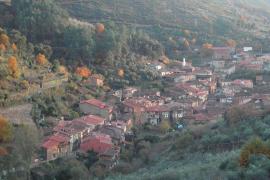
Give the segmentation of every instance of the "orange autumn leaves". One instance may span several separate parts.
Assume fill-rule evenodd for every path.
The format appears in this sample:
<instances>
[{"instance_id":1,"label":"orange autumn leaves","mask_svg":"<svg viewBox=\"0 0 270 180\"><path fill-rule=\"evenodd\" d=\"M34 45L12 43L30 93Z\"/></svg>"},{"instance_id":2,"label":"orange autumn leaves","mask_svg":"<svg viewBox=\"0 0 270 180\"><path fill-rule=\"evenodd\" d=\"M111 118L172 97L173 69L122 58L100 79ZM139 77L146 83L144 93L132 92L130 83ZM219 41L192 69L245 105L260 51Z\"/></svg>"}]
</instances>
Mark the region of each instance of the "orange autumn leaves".
<instances>
[{"instance_id":1,"label":"orange autumn leaves","mask_svg":"<svg viewBox=\"0 0 270 180\"><path fill-rule=\"evenodd\" d=\"M0 37L0 43L6 46L7 46L11 43L10 42L8 35L4 34L1 34Z\"/></svg>"},{"instance_id":2,"label":"orange autumn leaves","mask_svg":"<svg viewBox=\"0 0 270 180\"><path fill-rule=\"evenodd\" d=\"M105 30L105 28L104 24L101 23L97 23L96 26L96 32L99 33L99 34L104 32Z\"/></svg>"},{"instance_id":3,"label":"orange autumn leaves","mask_svg":"<svg viewBox=\"0 0 270 180\"><path fill-rule=\"evenodd\" d=\"M7 119L0 115L0 142L7 142L11 140L12 136L12 128L10 124L7 120Z\"/></svg>"},{"instance_id":4,"label":"orange autumn leaves","mask_svg":"<svg viewBox=\"0 0 270 180\"><path fill-rule=\"evenodd\" d=\"M89 70L90 69L84 66L82 67L77 67L77 68L75 72L77 75L83 78L87 78L90 77L91 73L91 71Z\"/></svg>"},{"instance_id":5,"label":"orange autumn leaves","mask_svg":"<svg viewBox=\"0 0 270 180\"><path fill-rule=\"evenodd\" d=\"M19 73L18 63L16 57L12 56L8 59L8 67L12 76L12 77L17 78L19 77L20 71Z\"/></svg>"},{"instance_id":6,"label":"orange autumn leaves","mask_svg":"<svg viewBox=\"0 0 270 180\"><path fill-rule=\"evenodd\" d=\"M40 65L44 65L48 63L48 61L45 55L41 53L39 53L36 57L36 62Z\"/></svg>"},{"instance_id":7,"label":"orange autumn leaves","mask_svg":"<svg viewBox=\"0 0 270 180\"><path fill-rule=\"evenodd\" d=\"M0 37L0 51L4 52L10 47L12 47L10 48L12 49L14 53L16 53L18 49L17 48L16 44L14 43L11 44L11 46L10 45L10 37L9 39L8 35L4 34L1 34Z\"/></svg>"},{"instance_id":8,"label":"orange autumn leaves","mask_svg":"<svg viewBox=\"0 0 270 180\"><path fill-rule=\"evenodd\" d=\"M2 143L9 142L12 138L12 128L10 124L7 120L7 119L1 116L0 117L0 143ZM8 155L8 151L3 147L0 146L0 157L3 156Z\"/></svg>"}]
</instances>

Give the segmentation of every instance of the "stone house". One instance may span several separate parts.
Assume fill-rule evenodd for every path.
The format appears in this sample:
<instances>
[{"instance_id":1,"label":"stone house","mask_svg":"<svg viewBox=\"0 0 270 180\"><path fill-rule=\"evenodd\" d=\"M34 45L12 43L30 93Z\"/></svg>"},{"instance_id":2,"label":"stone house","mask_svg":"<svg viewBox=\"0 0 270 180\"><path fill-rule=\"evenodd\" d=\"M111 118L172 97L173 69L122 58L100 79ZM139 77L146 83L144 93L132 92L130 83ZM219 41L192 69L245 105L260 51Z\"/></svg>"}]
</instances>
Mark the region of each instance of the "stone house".
<instances>
[{"instance_id":1,"label":"stone house","mask_svg":"<svg viewBox=\"0 0 270 180\"><path fill-rule=\"evenodd\" d=\"M51 136L46 140L43 143L41 147L42 153L43 158L46 160L53 160L67 155L71 152L69 147L71 146L69 145L70 141L69 137L60 134L56 134L52 136Z\"/></svg>"}]
</instances>

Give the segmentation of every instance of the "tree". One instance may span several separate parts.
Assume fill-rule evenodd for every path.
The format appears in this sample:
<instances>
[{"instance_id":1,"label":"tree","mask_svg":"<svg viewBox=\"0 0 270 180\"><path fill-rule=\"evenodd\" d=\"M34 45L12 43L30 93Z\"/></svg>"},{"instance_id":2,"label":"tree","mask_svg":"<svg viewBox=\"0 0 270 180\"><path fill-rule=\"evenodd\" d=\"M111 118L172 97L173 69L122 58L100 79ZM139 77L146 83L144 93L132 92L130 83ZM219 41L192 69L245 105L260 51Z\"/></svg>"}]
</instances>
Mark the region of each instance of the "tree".
<instances>
[{"instance_id":1,"label":"tree","mask_svg":"<svg viewBox=\"0 0 270 180\"><path fill-rule=\"evenodd\" d=\"M125 73L124 71L125 70L121 68L119 69L118 70L117 75L122 78L123 78Z\"/></svg>"},{"instance_id":2,"label":"tree","mask_svg":"<svg viewBox=\"0 0 270 180\"><path fill-rule=\"evenodd\" d=\"M169 122L165 120L161 122L160 127L161 132L165 133L168 132L168 131L171 127Z\"/></svg>"},{"instance_id":3,"label":"tree","mask_svg":"<svg viewBox=\"0 0 270 180\"><path fill-rule=\"evenodd\" d=\"M43 65L47 63L48 61L44 54L39 53L36 57L36 60L39 65Z\"/></svg>"},{"instance_id":4,"label":"tree","mask_svg":"<svg viewBox=\"0 0 270 180\"><path fill-rule=\"evenodd\" d=\"M212 51L213 45L212 44L207 43L203 44L201 50L200 49L202 56L207 57L214 55L213 54L213 49Z\"/></svg>"},{"instance_id":5,"label":"tree","mask_svg":"<svg viewBox=\"0 0 270 180\"><path fill-rule=\"evenodd\" d=\"M58 67L58 72L63 75L67 76L68 75L68 71L67 71L66 67L61 65L61 66Z\"/></svg>"},{"instance_id":6,"label":"tree","mask_svg":"<svg viewBox=\"0 0 270 180\"><path fill-rule=\"evenodd\" d=\"M2 116L0 116L0 142L7 142L11 140L12 136L12 128L8 121L7 120L7 119Z\"/></svg>"},{"instance_id":7,"label":"tree","mask_svg":"<svg viewBox=\"0 0 270 180\"><path fill-rule=\"evenodd\" d=\"M270 147L264 142L259 138L256 138L252 139L245 145L241 151L239 160L240 166L244 166L246 167L249 163L250 156L254 154L254 155L258 155L259 154L264 155L268 158L270 159Z\"/></svg>"},{"instance_id":8,"label":"tree","mask_svg":"<svg viewBox=\"0 0 270 180\"><path fill-rule=\"evenodd\" d=\"M11 74L14 78L17 78L19 76L19 72L18 63L16 57L12 56L8 59L8 66L10 70Z\"/></svg>"},{"instance_id":9,"label":"tree","mask_svg":"<svg viewBox=\"0 0 270 180\"><path fill-rule=\"evenodd\" d=\"M64 30L65 25L68 21L68 17L67 12L62 9L54 0L39 1L19 0L12 0L11 2L13 10L16 15L14 19L15 28L22 32L22 33L26 35L31 42L38 42L46 40L51 38L55 38L56 34Z\"/></svg>"},{"instance_id":10,"label":"tree","mask_svg":"<svg viewBox=\"0 0 270 180\"><path fill-rule=\"evenodd\" d=\"M1 34L0 37L0 43L6 45L4 46L8 46L10 42L9 39L8 35L4 34Z\"/></svg>"},{"instance_id":11,"label":"tree","mask_svg":"<svg viewBox=\"0 0 270 180\"><path fill-rule=\"evenodd\" d=\"M85 65L84 67L77 67L76 72L76 74L82 77L83 78L87 78L91 75L91 71L89 69L89 67L88 69Z\"/></svg>"},{"instance_id":12,"label":"tree","mask_svg":"<svg viewBox=\"0 0 270 180\"><path fill-rule=\"evenodd\" d=\"M90 168L90 167L98 161L98 155L97 157L98 154L92 150L91 150L87 152L87 157L86 158L85 165L89 170Z\"/></svg>"},{"instance_id":13,"label":"tree","mask_svg":"<svg viewBox=\"0 0 270 180\"><path fill-rule=\"evenodd\" d=\"M237 44L235 40L231 39L227 39L229 40L226 40L225 44L230 47L235 48Z\"/></svg>"},{"instance_id":14,"label":"tree","mask_svg":"<svg viewBox=\"0 0 270 180\"><path fill-rule=\"evenodd\" d=\"M5 52L6 51L6 47L2 42L0 45L0 50L1 52Z\"/></svg>"},{"instance_id":15,"label":"tree","mask_svg":"<svg viewBox=\"0 0 270 180\"><path fill-rule=\"evenodd\" d=\"M183 44L186 49L189 49L190 45L189 41L186 39L185 39Z\"/></svg>"},{"instance_id":16,"label":"tree","mask_svg":"<svg viewBox=\"0 0 270 180\"><path fill-rule=\"evenodd\" d=\"M3 156L9 155L8 154L8 153L6 149L6 148L0 146L0 157Z\"/></svg>"},{"instance_id":17,"label":"tree","mask_svg":"<svg viewBox=\"0 0 270 180\"><path fill-rule=\"evenodd\" d=\"M16 53L18 49L17 48L16 44L14 42L11 47L14 53Z\"/></svg>"},{"instance_id":18,"label":"tree","mask_svg":"<svg viewBox=\"0 0 270 180\"><path fill-rule=\"evenodd\" d=\"M105 30L105 28L104 24L101 23L97 23L96 26L96 32L99 33L99 34L104 32Z\"/></svg>"},{"instance_id":19,"label":"tree","mask_svg":"<svg viewBox=\"0 0 270 180\"><path fill-rule=\"evenodd\" d=\"M166 56L165 55L161 57L161 59L162 63L166 65L170 64L170 59Z\"/></svg>"},{"instance_id":20,"label":"tree","mask_svg":"<svg viewBox=\"0 0 270 180\"><path fill-rule=\"evenodd\" d=\"M25 163L30 166L34 151L36 150L36 147L39 141L39 135L37 130L35 126L27 125L21 125L18 127L16 127L16 131L14 131L14 143L16 148L16 152Z\"/></svg>"}]
</instances>

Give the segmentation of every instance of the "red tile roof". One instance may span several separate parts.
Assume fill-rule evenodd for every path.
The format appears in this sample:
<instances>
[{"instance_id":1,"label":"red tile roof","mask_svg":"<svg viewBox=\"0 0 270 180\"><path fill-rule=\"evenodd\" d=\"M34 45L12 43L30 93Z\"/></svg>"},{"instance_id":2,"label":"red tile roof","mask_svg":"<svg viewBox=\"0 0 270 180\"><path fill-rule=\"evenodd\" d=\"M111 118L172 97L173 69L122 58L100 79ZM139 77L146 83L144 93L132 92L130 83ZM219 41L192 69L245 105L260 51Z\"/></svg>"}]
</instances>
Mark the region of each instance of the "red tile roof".
<instances>
[{"instance_id":1,"label":"red tile roof","mask_svg":"<svg viewBox=\"0 0 270 180\"><path fill-rule=\"evenodd\" d=\"M43 148L48 149L55 148L59 146L59 144L64 143L64 144L68 144L70 139L69 138L69 137L63 135L57 134L50 136L42 145Z\"/></svg>"},{"instance_id":2,"label":"red tile roof","mask_svg":"<svg viewBox=\"0 0 270 180\"><path fill-rule=\"evenodd\" d=\"M77 121L85 123L88 125L95 125L95 126L104 124L105 120L104 118L98 116L92 115L86 115L88 116L84 116L80 118L73 120L76 121Z\"/></svg>"},{"instance_id":3,"label":"red tile roof","mask_svg":"<svg viewBox=\"0 0 270 180\"><path fill-rule=\"evenodd\" d=\"M95 106L101 109L106 109L110 108L108 105L101 101L96 99L89 99L91 100L86 100L79 102L82 104L87 104Z\"/></svg>"},{"instance_id":4,"label":"red tile roof","mask_svg":"<svg viewBox=\"0 0 270 180\"><path fill-rule=\"evenodd\" d=\"M113 147L113 145L111 137L108 135L100 133L95 133L88 137L84 138L80 146L80 150L85 153L90 150L92 150L100 154L105 152Z\"/></svg>"}]
</instances>

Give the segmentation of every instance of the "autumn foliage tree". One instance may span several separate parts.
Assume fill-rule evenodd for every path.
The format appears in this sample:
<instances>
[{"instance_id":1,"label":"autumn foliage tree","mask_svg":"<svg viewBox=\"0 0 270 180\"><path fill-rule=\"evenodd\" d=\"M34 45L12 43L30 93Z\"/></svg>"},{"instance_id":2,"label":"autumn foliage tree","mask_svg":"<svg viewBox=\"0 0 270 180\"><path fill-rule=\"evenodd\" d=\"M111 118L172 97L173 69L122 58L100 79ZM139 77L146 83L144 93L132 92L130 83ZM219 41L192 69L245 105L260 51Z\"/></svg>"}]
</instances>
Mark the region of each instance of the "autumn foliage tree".
<instances>
[{"instance_id":1,"label":"autumn foliage tree","mask_svg":"<svg viewBox=\"0 0 270 180\"><path fill-rule=\"evenodd\" d=\"M76 72L76 74L83 78L87 78L91 75L91 71L88 69L90 68L88 68L84 66L85 67L77 67Z\"/></svg>"},{"instance_id":2,"label":"autumn foliage tree","mask_svg":"<svg viewBox=\"0 0 270 180\"><path fill-rule=\"evenodd\" d=\"M59 73L64 75L68 75L68 71L67 71L66 67L61 65L61 66L58 67L58 71Z\"/></svg>"},{"instance_id":3,"label":"autumn foliage tree","mask_svg":"<svg viewBox=\"0 0 270 180\"><path fill-rule=\"evenodd\" d=\"M105 31L105 27L104 24L100 23L97 23L96 26L96 32L99 33L103 33Z\"/></svg>"},{"instance_id":4,"label":"autumn foliage tree","mask_svg":"<svg viewBox=\"0 0 270 180\"><path fill-rule=\"evenodd\" d=\"M259 138L255 138L253 139L245 145L241 151L239 161L240 166L246 167L247 165L248 167L250 156L253 155L264 155L268 157L270 160L270 147L264 142Z\"/></svg>"},{"instance_id":5,"label":"autumn foliage tree","mask_svg":"<svg viewBox=\"0 0 270 180\"><path fill-rule=\"evenodd\" d=\"M160 127L159 127L161 132L166 133L171 127L169 122L164 120L164 121L161 122Z\"/></svg>"},{"instance_id":6,"label":"autumn foliage tree","mask_svg":"<svg viewBox=\"0 0 270 180\"><path fill-rule=\"evenodd\" d=\"M19 76L19 72L18 63L16 57L12 56L8 59L8 66L12 76L15 78L17 78Z\"/></svg>"},{"instance_id":7,"label":"autumn foliage tree","mask_svg":"<svg viewBox=\"0 0 270 180\"><path fill-rule=\"evenodd\" d=\"M6 47L2 42L0 45L0 50L1 52L5 52L6 51Z\"/></svg>"},{"instance_id":8,"label":"autumn foliage tree","mask_svg":"<svg viewBox=\"0 0 270 180\"><path fill-rule=\"evenodd\" d=\"M7 142L11 140L12 134L12 130L11 126L7 120L7 119L1 116L0 117L0 142Z\"/></svg>"},{"instance_id":9,"label":"autumn foliage tree","mask_svg":"<svg viewBox=\"0 0 270 180\"><path fill-rule=\"evenodd\" d=\"M247 120L251 117L255 117L259 115L260 112L259 112L251 106L247 105L243 105L239 106L236 105L231 107L225 112L225 119L230 126L242 121Z\"/></svg>"},{"instance_id":10,"label":"autumn foliage tree","mask_svg":"<svg viewBox=\"0 0 270 180\"><path fill-rule=\"evenodd\" d=\"M0 157L3 156L8 155L8 154L7 150L3 147L0 147Z\"/></svg>"},{"instance_id":11,"label":"autumn foliage tree","mask_svg":"<svg viewBox=\"0 0 270 180\"><path fill-rule=\"evenodd\" d=\"M14 42L11 46L12 49L14 53L16 53L18 49L17 50L17 46Z\"/></svg>"},{"instance_id":12,"label":"autumn foliage tree","mask_svg":"<svg viewBox=\"0 0 270 180\"><path fill-rule=\"evenodd\" d=\"M48 61L45 55L40 53L36 56L36 60L39 65L43 65L47 63Z\"/></svg>"},{"instance_id":13,"label":"autumn foliage tree","mask_svg":"<svg viewBox=\"0 0 270 180\"><path fill-rule=\"evenodd\" d=\"M213 45L209 43L206 43L202 45L201 52L202 56L207 57L212 55L213 53L213 49L212 51Z\"/></svg>"},{"instance_id":14,"label":"autumn foliage tree","mask_svg":"<svg viewBox=\"0 0 270 180\"><path fill-rule=\"evenodd\" d=\"M8 46L10 42L9 39L8 35L4 34L1 34L0 37L0 43L6 45L4 46Z\"/></svg>"},{"instance_id":15,"label":"autumn foliage tree","mask_svg":"<svg viewBox=\"0 0 270 180\"><path fill-rule=\"evenodd\" d=\"M123 78L125 73L124 70L125 69L120 68L119 70L118 68L117 75L122 78Z\"/></svg>"},{"instance_id":16,"label":"autumn foliage tree","mask_svg":"<svg viewBox=\"0 0 270 180\"><path fill-rule=\"evenodd\" d=\"M187 49L189 49L190 45L189 41L186 39L185 39L183 43L184 47Z\"/></svg>"},{"instance_id":17,"label":"autumn foliage tree","mask_svg":"<svg viewBox=\"0 0 270 180\"><path fill-rule=\"evenodd\" d=\"M227 41L225 42L228 47L230 47L235 48L237 44L235 40L231 39L227 39L229 40L225 40Z\"/></svg>"}]
</instances>

